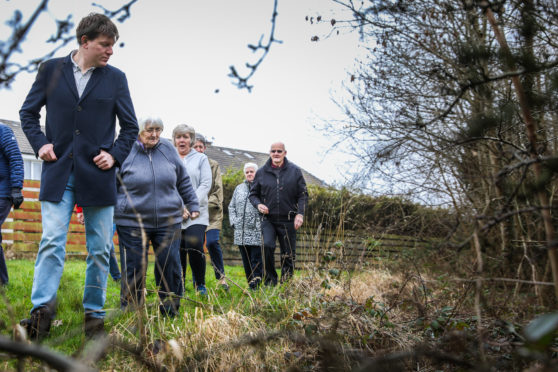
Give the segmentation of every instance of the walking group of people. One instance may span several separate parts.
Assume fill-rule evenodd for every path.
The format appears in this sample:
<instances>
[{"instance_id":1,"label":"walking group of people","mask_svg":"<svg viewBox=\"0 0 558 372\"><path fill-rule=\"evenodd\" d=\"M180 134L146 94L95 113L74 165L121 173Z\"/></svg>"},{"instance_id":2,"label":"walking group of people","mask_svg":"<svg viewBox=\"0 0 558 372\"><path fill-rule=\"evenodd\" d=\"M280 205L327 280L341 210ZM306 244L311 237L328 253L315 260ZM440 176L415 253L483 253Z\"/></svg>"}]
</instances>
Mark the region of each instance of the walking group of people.
<instances>
[{"instance_id":1,"label":"walking group of people","mask_svg":"<svg viewBox=\"0 0 558 372\"><path fill-rule=\"evenodd\" d=\"M53 59L43 63L20 111L22 129L37 156L43 160L40 193L43 232L36 260L31 298L32 306L29 319L22 320L32 340L48 335L56 310L56 297L64 266L67 232L74 206L79 206L86 234L87 258L83 298L85 335L92 337L104 332L106 288L109 268L114 279L118 277L111 264L114 229L119 234L121 273L121 305L123 309L141 305L143 301L149 244L155 251L155 279L158 290L161 314L172 317L177 314L184 291L187 263L191 266L193 287L201 296L208 293L205 285L206 263L203 243L208 249L218 284L228 291L219 237L223 215L223 190L219 165L204 154L208 142L189 125L181 124L174 128L171 141L160 137L165 125L158 117L146 117L137 122L125 74L107 64L119 35L115 25L107 16L93 13L81 19L76 31L79 48L66 57ZM285 145L279 142L271 145L269 161L261 168L251 162L244 166L245 182L237 186L229 206L230 222L234 229L234 243L239 246L249 287L255 290L262 282L274 286L278 280L274 262L275 242L279 237L281 256L281 281L291 278L294 271L296 231L302 224L307 198L306 184L299 168L287 160ZM22 202L23 164L12 130L3 124L0 128L0 224L4 221L11 207L18 208ZM1 250L0 282L7 283L8 279ZM39 123L42 107L47 108L44 132ZM116 118L121 130L115 139Z\"/></svg>"}]
</instances>

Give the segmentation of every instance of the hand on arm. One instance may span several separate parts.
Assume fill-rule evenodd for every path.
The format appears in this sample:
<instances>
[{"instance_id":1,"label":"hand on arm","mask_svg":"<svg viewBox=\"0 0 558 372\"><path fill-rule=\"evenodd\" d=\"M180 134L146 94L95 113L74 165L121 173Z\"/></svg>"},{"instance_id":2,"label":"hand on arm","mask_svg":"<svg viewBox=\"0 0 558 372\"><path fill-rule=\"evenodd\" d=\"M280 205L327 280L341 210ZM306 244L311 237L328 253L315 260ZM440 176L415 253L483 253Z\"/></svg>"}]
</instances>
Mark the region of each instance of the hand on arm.
<instances>
[{"instance_id":1,"label":"hand on arm","mask_svg":"<svg viewBox=\"0 0 558 372\"><path fill-rule=\"evenodd\" d=\"M190 213L186 207L184 207L183 210L183 219L186 220L189 218L190 218Z\"/></svg>"},{"instance_id":2,"label":"hand on arm","mask_svg":"<svg viewBox=\"0 0 558 372\"><path fill-rule=\"evenodd\" d=\"M93 158L93 160L99 169L103 170L107 170L113 167L113 166L115 162L114 157L109 153L103 150L100 150L100 154Z\"/></svg>"},{"instance_id":3,"label":"hand on arm","mask_svg":"<svg viewBox=\"0 0 558 372\"><path fill-rule=\"evenodd\" d=\"M299 214L298 213L295 217L294 222L294 226L295 230L297 230L302 226L303 222L303 215Z\"/></svg>"},{"instance_id":4,"label":"hand on arm","mask_svg":"<svg viewBox=\"0 0 558 372\"><path fill-rule=\"evenodd\" d=\"M185 207L184 206L183 215L183 219L186 220L189 218L194 219L196 219L198 216L199 218L199 211L197 211L189 212L187 208Z\"/></svg>"},{"instance_id":5,"label":"hand on arm","mask_svg":"<svg viewBox=\"0 0 558 372\"><path fill-rule=\"evenodd\" d=\"M56 161L57 159L53 149L53 144L49 143L47 143L40 148L38 154L39 158L43 160L44 161L49 162Z\"/></svg>"},{"instance_id":6,"label":"hand on arm","mask_svg":"<svg viewBox=\"0 0 558 372\"><path fill-rule=\"evenodd\" d=\"M268 214L269 212L269 210L267 206L263 204L258 204L258 211L263 214Z\"/></svg>"}]
</instances>

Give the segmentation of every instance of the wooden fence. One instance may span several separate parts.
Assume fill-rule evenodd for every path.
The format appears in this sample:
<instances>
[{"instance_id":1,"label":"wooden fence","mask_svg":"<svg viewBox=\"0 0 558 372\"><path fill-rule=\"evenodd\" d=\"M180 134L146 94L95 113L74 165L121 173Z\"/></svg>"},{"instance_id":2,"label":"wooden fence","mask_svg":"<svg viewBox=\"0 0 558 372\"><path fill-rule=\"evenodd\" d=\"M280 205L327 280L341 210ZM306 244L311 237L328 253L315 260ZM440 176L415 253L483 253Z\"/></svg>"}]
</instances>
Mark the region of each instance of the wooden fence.
<instances>
[{"instance_id":1,"label":"wooden fence","mask_svg":"<svg viewBox=\"0 0 558 372\"><path fill-rule=\"evenodd\" d=\"M314 229L302 228L297 232L296 259L299 265L318 265L329 260L334 261L339 265L345 265L352 266L358 263L367 262L390 258L397 258L405 249L426 249L430 246L430 242L409 237L382 235L372 237L353 232L338 233L330 231L318 231ZM239 249L230 243L226 237L222 237L224 261L231 265L242 265ZM280 262L280 251L278 241L275 256L276 262Z\"/></svg>"},{"instance_id":2,"label":"wooden fence","mask_svg":"<svg viewBox=\"0 0 558 372\"><path fill-rule=\"evenodd\" d=\"M299 266L317 264L329 259L341 264L352 264L365 261L370 262L380 258L397 257L403 249L424 248L429 247L429 242L411 237L391 236L381 236L369 237L353 232L338 233L324 230L304 228L298 231L296 257ZM40 181L33 181L25 180L23 193L25 200L20 209L12 210L7 220L2 226L3 240L17 256L31 256L36 254L41 237L42 231L40 202L38 200ZM75 213L71 219L67 241L66 250L68 256L82 257L86 256L85 234L84 227L78 223ZM232 244L232 236L226 233L221 235L221 243L225 263L229 265L242 265L239 249ZM116 235L112 238L118 253L118 239ZM279 245L277 245L276 254L276 262L280 260ZM154 254L151 247L150 254Z\"/></svg>"}]
</instances>

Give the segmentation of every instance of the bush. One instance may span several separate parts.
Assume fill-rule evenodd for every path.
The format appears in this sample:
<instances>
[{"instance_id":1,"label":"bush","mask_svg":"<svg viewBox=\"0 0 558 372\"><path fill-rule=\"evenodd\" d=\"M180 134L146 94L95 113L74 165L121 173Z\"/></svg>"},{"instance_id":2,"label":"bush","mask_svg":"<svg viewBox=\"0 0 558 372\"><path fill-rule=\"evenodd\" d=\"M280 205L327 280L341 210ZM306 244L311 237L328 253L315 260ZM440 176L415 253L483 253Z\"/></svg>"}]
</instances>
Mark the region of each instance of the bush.
<instances>
[{"instance_id":1,"label":"bush","mask_svg":"<svg viewBox=\"0 0 558 372\"><path fill-rule=\"evenodd\" d=\"M309 198L305 218L305 227L311 229L321 228L331 230L341 230L363 231L370 233L385 233L403 235L433 237L443 237L449 234L451 230L452 214L449 210L438 208L429 208L402 198L381 196L375 197L350 190L346 188L339 189L314 185L308 185ZM224 204L223 240L232 244L232 236L233 232L228 222L228 206L235 188L239 184L245 180L242 171L238 170L227 169L223 176Z\"/></svg>"}]
</instances>

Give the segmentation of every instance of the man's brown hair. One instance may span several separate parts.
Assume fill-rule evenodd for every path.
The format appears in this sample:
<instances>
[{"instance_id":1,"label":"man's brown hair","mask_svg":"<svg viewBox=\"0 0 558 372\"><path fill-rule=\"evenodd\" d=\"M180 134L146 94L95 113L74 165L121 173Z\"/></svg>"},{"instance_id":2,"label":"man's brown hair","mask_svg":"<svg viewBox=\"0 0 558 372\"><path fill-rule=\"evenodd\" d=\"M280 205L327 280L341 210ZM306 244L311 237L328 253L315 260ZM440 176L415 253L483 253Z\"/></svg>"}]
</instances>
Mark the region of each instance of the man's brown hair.
<instances>
[{"instance_id":1,"label":"man's brown hair","mask_svg":"<svg viewBox=\"0 0 558 372\"><path fill-rule=\"evenodd\" d=\"M76 36L79 44L82 45L82 36L86 36L88 40L93 40L97 38L101 34L109 37L114 38L115 41L118 40L119 36L117 28L110 18L102 14L96 13L90 13L87 17L82 18L76 30Z\"/></svg>"}]
</instances>

